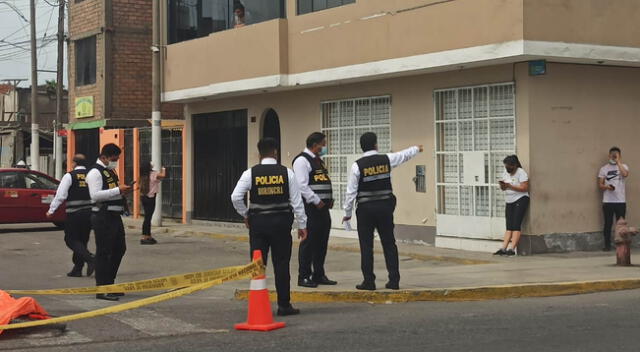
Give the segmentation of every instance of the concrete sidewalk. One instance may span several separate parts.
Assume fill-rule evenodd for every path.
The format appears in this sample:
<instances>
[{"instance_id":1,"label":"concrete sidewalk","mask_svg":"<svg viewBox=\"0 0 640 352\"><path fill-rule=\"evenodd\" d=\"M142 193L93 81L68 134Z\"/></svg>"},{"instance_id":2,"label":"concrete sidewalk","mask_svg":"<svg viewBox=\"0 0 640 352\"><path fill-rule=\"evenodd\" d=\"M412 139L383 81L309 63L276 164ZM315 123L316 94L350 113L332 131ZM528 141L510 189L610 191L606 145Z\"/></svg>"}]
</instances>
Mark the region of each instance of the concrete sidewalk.
<instances>
[{"instance_id":1,"label":"concrete sidewalk","mask_svg":"<svg viewBox=\"0 0 640 352\"><path fill-rule=\"evenodd\" d=\"M380 243L376 241L375 266L378 290L374 292L357 291L354 286L362 281L358 241L354 239L331 237L326 266L327 275L340 283L336 286L321 286L315 289L297 287L297 242L295 240L291 265L292 299L298 302L326 302L335 301L358 302L398 302L432 300L447 300L451 301L563 295L615 290L640 288L640 270L637 266L625 267L615 267L615 252L579 252L510 257L499 257L484 253L436 248L431 246L399 243L401 277L401 291L385 290L386 272ZM224 241L236 247L246 247L248 257L248 231L241 225L208 222L189 225L165 222L163 228L154 229L162 247L163 237L196 237L213 241ZM128 235L138 234L142 223L138 220L127 219ZM246 299L246 287L237 286L235 298ZM272 271L269 265L268 274L272 278ZM273 291L273 280L269 280L271 287Z\"/></svg>"}]
</instances>

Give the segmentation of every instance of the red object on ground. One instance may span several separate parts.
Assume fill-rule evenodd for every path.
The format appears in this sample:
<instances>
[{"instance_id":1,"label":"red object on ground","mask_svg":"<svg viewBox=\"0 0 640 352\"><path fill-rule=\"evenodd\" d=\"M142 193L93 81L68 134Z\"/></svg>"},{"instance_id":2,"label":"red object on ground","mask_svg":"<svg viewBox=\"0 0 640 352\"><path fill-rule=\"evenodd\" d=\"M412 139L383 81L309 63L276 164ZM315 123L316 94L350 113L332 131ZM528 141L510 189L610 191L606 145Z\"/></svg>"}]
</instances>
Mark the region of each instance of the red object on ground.
<instances>
[{"instance_id":1,"label":"red object on ground","mask_svg":"<svg viewBox=\"0 0 640 352\"><path fill-rule=\"evenodd\" d=\"M14 298L4 291L0 290L0 325L5 325L10 323L13 319L24 316L28 316L29 318L37 320L47 319L51 318L46 311L34 298L28 297L24 297L16 299ZM1 329L0 333L2 333Z\"/></svg>"},{"instance_id":2,"label":"red object on ground","mask_svg":"<svg viewBox=\"0 0 640 352\"><path fill-rule=\"evenodd\" d=\"M249 297L248 319L246 323L235 324L235 330L269 331L285 327L285 322L275 322L273 319L273 315L269 299L269 294L266 285L266 275L262 275L252 279L250 288ZM255 261L262 258L260 249L253 252L253 260Z\"/></svg>"}]
</instances>

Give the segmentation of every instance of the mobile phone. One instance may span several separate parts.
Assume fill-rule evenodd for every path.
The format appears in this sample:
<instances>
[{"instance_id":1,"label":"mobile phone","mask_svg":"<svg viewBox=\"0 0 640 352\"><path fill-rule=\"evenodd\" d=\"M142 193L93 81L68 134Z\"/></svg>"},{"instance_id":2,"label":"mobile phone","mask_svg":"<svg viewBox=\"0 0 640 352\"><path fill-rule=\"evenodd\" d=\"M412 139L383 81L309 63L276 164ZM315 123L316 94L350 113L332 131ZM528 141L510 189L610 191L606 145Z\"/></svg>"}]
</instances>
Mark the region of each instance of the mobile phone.
<instances>
[{"instance_id":1,"label":"mobile phone","mask_svg":"<svg viewBox=\"0 0 640 352\"><path fill-rule=\"evenodd\" d=\"M135 185L137 181L135 180L134 180L128 185L131 186Z\"/></svg>"}]
</instances>

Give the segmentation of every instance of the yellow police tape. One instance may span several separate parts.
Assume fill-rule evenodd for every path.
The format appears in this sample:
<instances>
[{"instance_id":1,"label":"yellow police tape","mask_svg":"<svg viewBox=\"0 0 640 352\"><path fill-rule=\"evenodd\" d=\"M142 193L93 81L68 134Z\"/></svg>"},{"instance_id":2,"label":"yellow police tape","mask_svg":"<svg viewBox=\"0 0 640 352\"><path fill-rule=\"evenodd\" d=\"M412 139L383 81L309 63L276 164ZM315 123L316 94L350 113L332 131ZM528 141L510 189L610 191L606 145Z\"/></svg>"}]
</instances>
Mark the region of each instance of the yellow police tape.
<instances>
[{"instance_id":1,"label":"yellow police tape","mask_svg":"<svg viewBox=\"0 0 640 352\"><path fill-rule=\"evenodd\" d=\"M126 293L174 289L182 288L219 279L246 267L244 266L232 266L212 270L175 275L143 280L124 283L108 285L87 287L37 290L4 290L10 294L29 295L70 295L87 294L110 293L117 293L121 292Z\"/></svg>"},{"instance_id":2,"label":"yellow police tape","mask_svg":"<svg viewBox=\"0 0 640 352\"><path fill-rule=\"evenodd\" d=\"M220 277L201 283L194 284L177 290L131 302L87 312L48 319L14 324L0 325L0 331L5 330L32 327L72 321L86 318L90 318L133 309L183 296L195 292L228 282L255 277L264 273L264 266L261 259L244 266L232 267L237 269ZM229 270L231 267L221 269Z\"/></svg>"}]
</instances>

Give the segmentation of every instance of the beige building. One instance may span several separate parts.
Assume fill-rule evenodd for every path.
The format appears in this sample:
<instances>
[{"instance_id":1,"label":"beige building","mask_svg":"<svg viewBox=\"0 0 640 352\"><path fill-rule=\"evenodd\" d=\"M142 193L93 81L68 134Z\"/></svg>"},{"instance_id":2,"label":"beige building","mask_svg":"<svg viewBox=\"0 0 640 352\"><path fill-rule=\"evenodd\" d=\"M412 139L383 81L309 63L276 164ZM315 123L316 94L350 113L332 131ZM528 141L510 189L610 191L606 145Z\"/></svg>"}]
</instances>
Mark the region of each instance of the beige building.
<instances>
[{"instance_id":1,"label":"beige building","mask_svg":"<svg viewBox=\"0 0 640 352\"><path fill-rule=\"evenodd\" d=\"M635 0L431 0L289 0L275 1L243 0L245 19L233 15L239 1L170 0L164 10L166 47L163 51L163 102L185 103L185 181L184 192L186 220L238 221L228 199L235 182L246 167L259 161L254 146L262 135L281 139L283 164L290 166L292 158L303 148L306 135L318 129L328 134L329 143L328 163L338 201L333 212L334 225L339 228L349 165L361 155L357 139L365 131L377 132L381 151L396 151L411 145L424 144L425 152L395 171L392 182L399 202L396 210L397 238L448 247L490 251L496 249L504 231L504 198L496 183L505 155L517 153L531 179L531 205L520 250L525 253L600 248L602 227L601 198L595 178L612 144L623 148L623 158L632 171L639 167L640 93L640 3ZM633 175L627 185L630 222L640 222L635 208L640 196L640 183Z\"/></svg>"}]
</instances>

